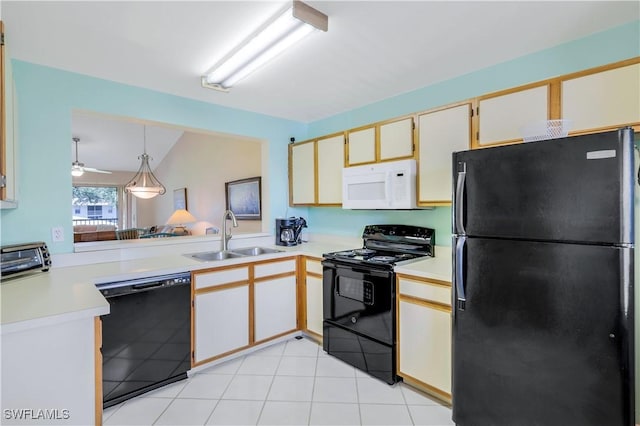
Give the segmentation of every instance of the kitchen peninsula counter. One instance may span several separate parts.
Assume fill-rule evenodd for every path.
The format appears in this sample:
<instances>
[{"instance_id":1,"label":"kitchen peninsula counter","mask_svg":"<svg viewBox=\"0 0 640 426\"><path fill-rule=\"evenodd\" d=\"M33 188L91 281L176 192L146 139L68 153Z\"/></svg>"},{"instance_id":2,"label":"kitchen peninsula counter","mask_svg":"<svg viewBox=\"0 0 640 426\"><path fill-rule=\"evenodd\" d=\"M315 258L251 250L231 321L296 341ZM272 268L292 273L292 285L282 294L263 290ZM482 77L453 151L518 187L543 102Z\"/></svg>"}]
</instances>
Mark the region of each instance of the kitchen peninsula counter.
<instances>
[{"instance_id":1,"label":"kitchen peninsula counter","mask_svg":"<svg viewBox=\"0 0 640 426\"><path fill-rule=\"evenodd\" d=\"M184 255L190 253L219 250L219 241L209 241L198 248L192 244L181 246L168 246L176 254L162 254L143 257L142 253L134 253L130 244L119 252L106 255L98 251L88 258L86 253L81 253L83 260L96 262L56 268L57 260L54 254L52 269L48 272L30 276L6 280L0 286L1 311L0 322L2 334L84 318L100 316L109 313L109 304L96 288L96 284L190 271L235 264L286 257L292 255L303 255L321 258L324 253L357 247L362 243L359 238L332 236L319 236L312 241L297 246L287 247L273 245L273 236L253 235L247 238L236 237L231 241L231 249L253 246L276 248L283 251L277 253L229 259L220 261L201 262ZM436 247L436 257L396 267L397 272L429 278L451 281L451 257L449 247ZM98 263L100 258L137 257L129 260L117 260ZM69 258L59 263L70 264Z\"/></svg>"},{"instance_id":2,"label":"kitchen peninsula counter","mask_svg":"<svg viewBox=\"0 0 640 426\"><path fill-rule=\"evenodd\" d=\"M345 243L339 236L334 243L323 239L317 242L290 247L273 246L273 236L252 235L246 238L237 235L231 242L231 249L256 245L281 249L279 253L230 259L221 261L201 262L183 255L188 253L219 250L219 239L210 239L204 243L192 243L181 245L166 246L168 251L180 251L172 255L161 251L154 255L153 245L145 244L140 249L131 244L122 244L111 250L58 255L53 254L53 266L49 272L3 280L0 290L0 331L2 335L39 327L107 314L109 310L109 305L94 284L204 269L221 266L282 257L299 254L320 257L324 252L346 248L352 243L349 237ZM132 258L134 259L105 261L100 259ZM144 251L151 252L151 257L144 257ZM68 266L57 267L61 263Z\"/></svg>"}]
</instances>

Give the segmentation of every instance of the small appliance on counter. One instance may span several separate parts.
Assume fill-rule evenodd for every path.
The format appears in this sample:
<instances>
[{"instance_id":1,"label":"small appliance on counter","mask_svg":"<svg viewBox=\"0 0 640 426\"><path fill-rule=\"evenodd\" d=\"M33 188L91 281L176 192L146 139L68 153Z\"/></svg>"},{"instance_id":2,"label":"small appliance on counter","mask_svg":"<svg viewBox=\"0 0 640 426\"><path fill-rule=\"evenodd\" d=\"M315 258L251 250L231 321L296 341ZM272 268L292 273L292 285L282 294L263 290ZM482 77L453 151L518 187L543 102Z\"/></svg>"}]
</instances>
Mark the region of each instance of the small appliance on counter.
<instances>
[{"instance_id":1,"label":"small appliance on counter","mask_svg":"<svg viewBox=\"0 0 640 426\"><path fill-rule=\"evenodd\" d=\"M301 237L302 229L308 227L305 219L301 217L290 217L288 218L277 218L276 221L275 244L282 246L294 246L302 242Z\"/></svg>"},{"instance_id":2,"label":"small appliance on counter","mask_svg":"<svg viewBox=\"0 0 640 426\"><path fill-rule=\"evenodd\" d=\"M11 278L30 274L48 271L51 265L51 258L46 243L42 242L34 242L29 243L0 246L0 266L2 279Z\"/></svg>"}]
</instances>

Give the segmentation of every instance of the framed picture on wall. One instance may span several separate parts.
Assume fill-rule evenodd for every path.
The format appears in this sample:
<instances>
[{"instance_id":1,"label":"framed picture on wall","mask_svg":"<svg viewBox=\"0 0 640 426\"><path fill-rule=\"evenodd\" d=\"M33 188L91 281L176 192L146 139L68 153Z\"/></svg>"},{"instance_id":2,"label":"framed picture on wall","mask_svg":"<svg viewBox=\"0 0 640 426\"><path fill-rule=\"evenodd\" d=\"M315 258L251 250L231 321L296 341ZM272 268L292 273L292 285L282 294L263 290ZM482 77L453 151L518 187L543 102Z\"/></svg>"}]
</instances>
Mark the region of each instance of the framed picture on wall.
<instances>
[{"instance_id":1,"label":"framed picture on wall","mask_svg":"<svg viewBox=\"0 0 640 426\"><path fill-rule=\"evenodd\" d=\"M181 188L173 191L174 210L182 209L187 210L187 189L185 188Z\"/></svg>"},{"instance_id":2,"label":"framed picture on wall","mask_svg":"<svg viewBox=\"0 0 640 426\"><path fill-rule=\"evenodd\" d=\"M227 182L225 183L226 203L226 208L234 213L237 219L242 220L261 220L261 177L254 177L245 179Z\"/></svg>"}]
</instances>

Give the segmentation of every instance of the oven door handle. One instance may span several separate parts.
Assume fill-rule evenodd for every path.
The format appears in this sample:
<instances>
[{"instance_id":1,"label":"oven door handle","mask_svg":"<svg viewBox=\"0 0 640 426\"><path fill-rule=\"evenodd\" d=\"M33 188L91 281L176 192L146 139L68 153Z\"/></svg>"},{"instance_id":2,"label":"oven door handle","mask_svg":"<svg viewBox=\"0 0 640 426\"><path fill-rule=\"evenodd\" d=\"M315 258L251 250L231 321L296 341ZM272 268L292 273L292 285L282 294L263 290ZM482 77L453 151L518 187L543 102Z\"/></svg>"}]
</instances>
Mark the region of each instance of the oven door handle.
<instances>
[{"instance_id":1,"label":"oven door handle","mask_svg":"<svg viewBox=\"0 0 640 426\"><path fill-rule=\"evenodd\" d=\"M375 269L371 269L356 267L349 267L348 269L354 272L356 272L370 275L378 277L388 277L390 276L390 272L374 270Z\"/></svg>"}]
</instances>

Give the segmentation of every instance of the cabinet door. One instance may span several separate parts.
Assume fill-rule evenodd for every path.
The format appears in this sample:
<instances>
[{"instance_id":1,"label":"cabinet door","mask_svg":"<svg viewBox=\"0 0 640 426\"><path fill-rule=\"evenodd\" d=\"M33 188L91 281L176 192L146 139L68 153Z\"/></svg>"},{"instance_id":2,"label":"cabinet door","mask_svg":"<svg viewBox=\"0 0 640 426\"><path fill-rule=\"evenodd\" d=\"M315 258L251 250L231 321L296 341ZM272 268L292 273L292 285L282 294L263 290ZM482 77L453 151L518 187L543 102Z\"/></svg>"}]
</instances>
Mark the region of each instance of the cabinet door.
<instances>
[{"instance_id":1,"label":"cabinet door","mask_svg":"<svg viewBox=\"0 0 640 426\"><path fill-rule=\"evenodd\" d=\"M17 138L16 135L17 128L16 105L16 93L14 85L11 61L7 59L9 56L6 51L7 48L3 42L0 46L0 175L6 178L6 187L0 187L0 208L13 208L17 207L16 162L15 150ZM0 20L0 34L3 33L3 24Z\"/></svg>"},{"instance_id":2,"label":"cabinet door","mask_svg":"<svg viewBox=\"0 0 640 426\"><path fill-rule=\"evenodd\" d=\"M323 283L322 278L314 276L307 276L306 281L307 321L306 326L307 330L319 335L322 336L323 332Z\"/></svg>"},{"instance_id":3,"label":"cabinet door","mask_svg":"<svg viewBox=\"0 0 640 426\"><path fill-rule=\"evenodd\" d=\"M451 313L443 308L430 307L426 304L419 304L402 300L399 304L399 363L400 375L408 375L433 388L450 396L451 392Z\"/></svg>"},{"instance_id":4,"label":"cabinet door","mask_svg":"<svg viewBox=\"0 0 640 426\"><path fill-rule=\"evenodd\" d=\"M522 128L548 119L548 94L549 90L548 85L544 85L502 95L486 98L480 98L478 102L479 110L478 118L479 122L478 138L478 146L516 142L523 139Z\"/></svg>"},{"instance_id":5,"label":"cabinet door","mask_svg":"<svg viewBox=\"0 0 640 426\"><path fill-rule=\"evenodd\" d=\"M414 152L413 137L413 118L402 119L402 120L380 125L380 159L383 160L412 157Z\"/></svg>"},{"instance_id":6,"label":"cabinet door","mask_svg":"<svg viewBox=\"0 0 640 426\"><path fill-rule=\"evenodd\" d=\"M194 338L195 364L220 355L245 347L249 344L249 284L236 287L197 294L194 299Z\"/></svg>"},{"instance_id":7,"label":"cabinet door","mask_svg":"<svg viewBox=\"0 0 640 426\"><path fill-rule=\"evenodd\" d=\"M256 342L276 336L283 333L295 330L297 328L296 301L296 280L294 275L286 277L263 281L256 282L254 287L255 295L255 340Z\"/></svg>"},{"instance_id":8,"label":"cabinet door","mask_svg":"<svg viewBox=\"0 0 640 426\"><path fill-rule=\"evenodd\" d=\"M376 160L376 130L374 126L367 128L348 132L348 164L352 165L375 162Z\"/></svg>"},{"instance_id":9,"label":"cabinet door","mask_svg":"<svg viewBox=\"0 0 640 426\"><path fill-rule=\"evenodd\" d=\"M329 138L317 140L318 185L318 204L342 204L342 170L344 166L344 135L339 135Z\"/></svg>"},{"instance_id":10,"label":"cabinet door","mask_svg":"<svg viewBox=\"0 0 640 426\"><path fill-rule=\"evenodd\" d=\"M315 142L307 142L303 143L290 145L290 159L291 163L290 180L291 205L302 204L312 204L316 202L315 185Z\"/></svg>"},{"instance_id":11,"label":"cabinet door","mask_svg":"<svg viewBox=\"0 0 640 426\"><path fill-rule=\"evenodd\" d=\"M418 117L419 130L418 195L418 202L423 204L442 205L451 203L452 191L452 152L470 149L471 104L465 104L421 115Z\"/></svg>"},{"instance_id":12,"label":"cabinet door","mask_svg":"<svg viewBox=\"0 0 640 426\"><path fill-rule=\"evenodd\" d=\"M621 127L625 125L635 125L640 124L640 64L635 64L568 80L562 82L562 117L572 121L571 131L599 130L614 127Z\"/></svg>"}]
</instances>

